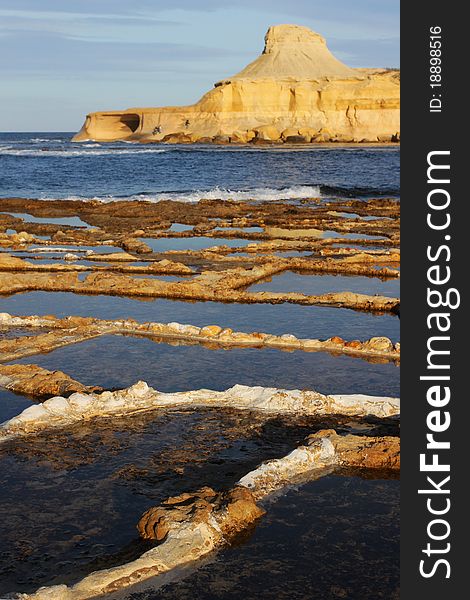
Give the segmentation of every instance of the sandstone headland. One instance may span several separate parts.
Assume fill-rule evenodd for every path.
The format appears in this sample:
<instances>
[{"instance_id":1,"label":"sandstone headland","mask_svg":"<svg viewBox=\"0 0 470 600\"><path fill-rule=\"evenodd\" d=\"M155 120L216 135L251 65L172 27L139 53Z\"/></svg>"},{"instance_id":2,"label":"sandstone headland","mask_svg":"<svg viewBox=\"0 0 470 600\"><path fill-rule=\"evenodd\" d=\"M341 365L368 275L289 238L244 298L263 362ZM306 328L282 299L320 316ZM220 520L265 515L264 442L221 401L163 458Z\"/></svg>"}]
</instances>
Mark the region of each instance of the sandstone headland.
<instances>
[{"instance_id":1,"label":"sandstone headland","mask_svg":"<svg viewBox=\"0 0 470 600\"><path fill-rule=\"evenodd\" d=\"M94 140L104 142L123 140L146 142L189 143L200 142L254 144L330 142L398 142L400 137L400 78L398 69L363 69L351 68L339 61L329 50L323 37L306 27L295 25L276 25L268 29L262 54L236 75L221 80L194 105L175 107L131 108L120 111L105 111L89 113L81 130L74 136L73 141Z\"/></svg>"}]
</instances>

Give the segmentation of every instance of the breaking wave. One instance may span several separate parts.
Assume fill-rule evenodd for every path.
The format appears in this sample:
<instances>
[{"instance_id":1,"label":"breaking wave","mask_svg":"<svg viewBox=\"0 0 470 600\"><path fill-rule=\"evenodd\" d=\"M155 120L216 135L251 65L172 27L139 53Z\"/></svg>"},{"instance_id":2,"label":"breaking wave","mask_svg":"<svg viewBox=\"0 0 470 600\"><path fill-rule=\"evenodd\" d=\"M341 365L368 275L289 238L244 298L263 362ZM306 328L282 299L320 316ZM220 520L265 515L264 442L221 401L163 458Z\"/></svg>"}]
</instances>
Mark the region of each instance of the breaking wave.
<instances>
[{"instance_id":1,"label":"breaking wave","mask_svg":"<svg viewBox=\"0 0 470 600\"><path fill-rule=\"evenodd\" d=\"M47 138L35 137L25 141L29 141L33 143L40 143L53 142L57 142L57 140L53 138Z\"/></svg>"},{"instance_id":2,"label":"breaking wave","mask_svg":"<svg viewBox=\"0 0 470 600\"><path fill-rule=\"evenodd\" d=\"M63 199L70 200L96 200L104 202L119 201L137 201L158 202L166 200L171 200L183 202L194 203L204 199L213 200L241 200L262 201L293 200L307 198L315 198L320 197L320 186L314 186L300 185L278 189L265 187L261 188L254 188L250 190L233 190L224 188L216 187L209 190L185 191L180 192L176 191L152 193L141 193L123 197L110 195L111 196L96 196L92 198L86 198L75 196L70 196Z\"/></svg>"},{"instance_id":3,"label":"breaking wave","mask_svg":"<svg viewBox=\"0 0 470 600\"><path fill-rule=\"evenodd\" d=\"M165 192L153 194L149 197L142 195L134 196L134 199L138 199L154 201L159 201L167 199L185 202L197 202L202 199L217 200L251 200L266 201L296 199L315 197L320 196L320 188L317 186L293 186L285 188L278 189L266 187L249 189L250 190L235 190L219 187L215 187L209 190L201 190L186 192Z\"/></svg>"}]
</instances>

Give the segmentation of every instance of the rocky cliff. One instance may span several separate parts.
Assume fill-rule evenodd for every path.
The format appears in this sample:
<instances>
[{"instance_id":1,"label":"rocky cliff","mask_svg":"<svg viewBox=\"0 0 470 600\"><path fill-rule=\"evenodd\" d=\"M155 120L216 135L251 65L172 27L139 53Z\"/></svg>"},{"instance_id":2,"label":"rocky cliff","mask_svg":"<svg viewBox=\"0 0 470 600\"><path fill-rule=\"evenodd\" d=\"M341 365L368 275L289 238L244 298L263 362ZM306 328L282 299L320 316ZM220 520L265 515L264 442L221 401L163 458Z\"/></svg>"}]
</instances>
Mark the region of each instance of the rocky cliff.
<instances>
[{"instance_id":1,"label":"rocky cliff","mask_svg":"<svg viewBox=\"0 0 470 600\"><path fill-rule=\"evenodd\" d=\"M329 50L323 37L307 28L295 25L278 25L269 28L265 38L265 46L262 54L239 73L218 83L195 104L189 106L152 108L132 108L121 111L99 112L90 113L74 141L93 140L101 141L130 140L146 142L195 142L244 143L352 141L399 141L399 71L374 69L352 69L336 59Z\"/></svg>"}]
</instances>

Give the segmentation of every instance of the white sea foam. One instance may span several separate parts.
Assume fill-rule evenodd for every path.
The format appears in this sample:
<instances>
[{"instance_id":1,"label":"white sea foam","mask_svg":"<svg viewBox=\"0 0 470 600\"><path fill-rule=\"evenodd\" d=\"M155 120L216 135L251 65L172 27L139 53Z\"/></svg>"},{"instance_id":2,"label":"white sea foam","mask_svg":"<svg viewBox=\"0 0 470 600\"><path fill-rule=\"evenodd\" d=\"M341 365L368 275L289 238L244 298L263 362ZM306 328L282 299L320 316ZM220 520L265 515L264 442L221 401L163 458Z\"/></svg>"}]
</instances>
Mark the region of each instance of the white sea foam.
<instances>
[{"instance_id":1,"label":"white sea foam","mask_svg":"<svg viewBox=\"0 0 470 600\"><path fill-rule=\"evenodd\" d=\"M280 189L266 187L247 190L233 190L224 188L216 187L209 190L203 190L179 192L158 192L154 194L146 193L131 195L126 197L106 196L85 197L73 196L69 196L62 199L66 200L92 200L104 202L121 201L143 201L156 203L165 200L171 200L191 203L195 203L203 199L218 200L240 200L269 201L310 198L315 197L320 197L321 195L319 186L298 185ZM44 200L50 200L51 198L44 198Z\"/></svg>"},{"instance_id":2,"label":"white sea foam","mask_svg":"<svg viewBox=\"0 0 470 600\"><path fill-rule=\"evenodd\" d=\"M188 192L163 192L150 195L134 195L130 199L139 200L145 200L155 202L166 200L175 200L185 202L197 202L202 199L227 200L252 200L267 201L291 199L297 199L320 196L320 188L317 186L293 186L280 189L265 187L246 190L234 190L225 188L217 187L207 190L199 190Z\"/></svg>"},{"instance_id":3,"label":"white sea foam","mask_svg":"<svg viewBox=\"0 0 470 600\"><path fill-rule=\"evenodd\" d=\"M54 142L59 141L61 141L53 138L31 138L30 142L35 143Z\"/></svg>"},{"instance_id":4,"label":"white sea foam","mask_svg":"<svg viewBox=\"0 0 470 600\"><path fill-rule=\"evenodd\" d=\"M69 149L65 150L51 149L14 148L10 146L0 147L0 155L35 157L63 157L68 158L88 156L130 155L151 154L157 154L167 152L167 149L161 148L135 148L131 149L111 148L107 149L103 148L99 150L92 149L101 145L99 144L90 144L77 149Z\"/></svg>"}]
</instances>

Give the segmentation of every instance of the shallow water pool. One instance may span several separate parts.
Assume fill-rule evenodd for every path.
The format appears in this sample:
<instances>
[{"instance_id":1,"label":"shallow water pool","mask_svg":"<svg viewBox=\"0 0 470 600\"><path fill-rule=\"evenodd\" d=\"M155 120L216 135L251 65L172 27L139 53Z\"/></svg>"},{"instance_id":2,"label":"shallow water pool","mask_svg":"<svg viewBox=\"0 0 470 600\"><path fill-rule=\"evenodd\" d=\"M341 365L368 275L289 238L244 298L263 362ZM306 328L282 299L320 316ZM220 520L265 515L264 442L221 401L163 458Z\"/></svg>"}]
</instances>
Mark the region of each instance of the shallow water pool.
<instances>
[{"instance_id":1,"label":"shallow water pool","mask_svg":"<svg viewBox=\"0 0 470 600\"><path fill-rule=\"evenodd\" d=\"M0 446L0 535L3 545L0 555L0 595L12 591L32 591L43 585L74 581L97 569L117 565L137 557L150 546L139 541L135 525L145 510L170 496L209 485L217 489L226 489L263 460L284 455L299 443L309 432L317 430L312 421L293 422L275 418L267 419L253 413L232 410L172 411L161 410L128 418L81 424L67 430L30 437L27 444L21 440Z\"/></svg>"},{"instance_id":2,"label":"shallow water pool","mask_svg":"<svg viewBox=\"0 0 470 600\"><path fill-rule=\"evenodd\" d=\"M252 242L252 240L246 239L207 237L199 237L169 238L140 238L140 240L150 246L154 252L164 252L172 250L184 251L185 250L202 250L211 247L224 245L230 247L234 247L245 246Z\"/></svg>"},{"instance_id":3,"label":"shallow water pool","mask_svg":"<svg viewBox=\"0 0 470 600\"><path fill-rule=\"evenodd\" d=\"M214 324L245 332L258 331L280 335L288 333L301 337L325 339L339 334L346 339L362 339L384 335L395 341L399 340L399 318L391 314L376 315L371 313L333 307L303 306L292 304L244 304L213 302L189 302L161 299L138 299L99 295L82 295L65 292L28 292L7 297L0 295L0 312L22 315L33 314L44 315L51 314L61 317L69 315L90 316L105 319L133 318L139 322L152 321L169 322L174 321L202 326Z\"/></svg>"},{"instance_id":4,"label":"shallow water pool","mask_svg":"<svg viewBox=\"0 0 470 600\"><path fill-rule=\"evenodd\" d=\"M391 297L400 297L400 278L394 278L384 279L376 277L337 275L316 275L305 272L286 271L248 287L250 292L268 291L273 292L296 292L311 295L319 295L328 293L349 291L361 294L380 295Z\"/></svg>"},{"instance_id":5,"label":"shallow water pool","mask_svg":"<svg viewBox=\"0 0 470 600\"><path fill-rule=\"evenodd\" d=\"M288 352L267 348L248 348L212 349L199 345L172 345L156 342L151 339L119 336L104 336L58 349L48 353L18 360L22 364L34 363L48 370L61 370L86 385L99 385L107 389L128 387L141 379L162 392L183 391L204 388L222 391L236 384L294 389L313 389L326 394L351 394L356 393L392 396L399 394L399 368L392 363L378 364L347 356L335 356L322 352L307 353L302 351Z\"/></svg>"},{"instance_id":6,"label":"shallow water pool","mask_svg":"<svg viewBox=\"0 0 470 600\"><path fill-rule=\"evenodd\" d=\"M373 479L378 476L372 472L360 472L355 477L353 471L344 476L330 475L288 491L266 506L268 511L246 541L216 554L211 563L202 566L183 580L147 592L128 594L127 600L194 600L238 600L242 598L258 598L264 600L332 600L346 598L352 600L399 600L399 481L391 479Z\"/></svg>"}]
</instances>

